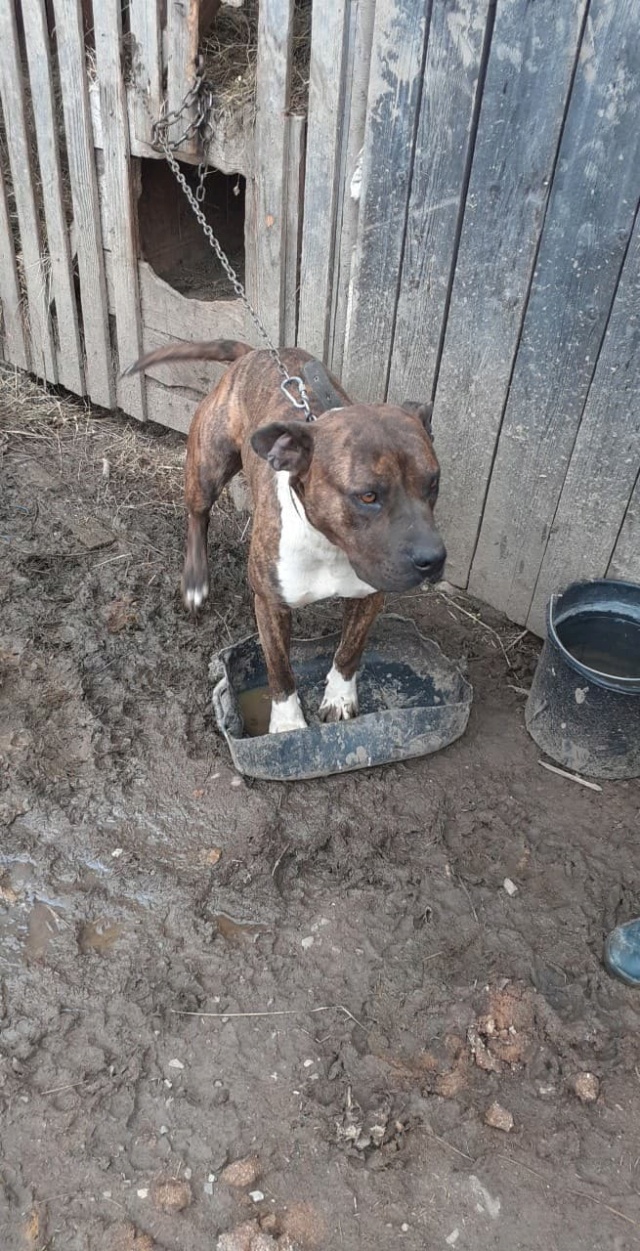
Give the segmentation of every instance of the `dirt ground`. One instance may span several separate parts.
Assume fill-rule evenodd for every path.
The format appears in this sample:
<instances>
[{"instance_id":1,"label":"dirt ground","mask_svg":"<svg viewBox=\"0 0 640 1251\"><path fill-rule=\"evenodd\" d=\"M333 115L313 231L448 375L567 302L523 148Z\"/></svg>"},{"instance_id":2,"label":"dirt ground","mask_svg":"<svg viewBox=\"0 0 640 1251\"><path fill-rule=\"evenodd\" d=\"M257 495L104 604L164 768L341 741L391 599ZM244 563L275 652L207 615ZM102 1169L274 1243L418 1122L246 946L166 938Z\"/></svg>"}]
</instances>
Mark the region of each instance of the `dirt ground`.
<instances>
[{"instance_id":1,"label":"dirt ground","mask_svg":"<svg viewBox=\"0 0 640 1251\"><path fill-rule=\"evenodd\" d=\"M0 823L0 1247L9 1251L270 1251L432 1250L620 1251L640 1245L640 995L608 978L601 965L602 936L611 925L640 912L639 784L605 784L599 793L547 773L523 726L523 707L539 644L460 594L452 600L432 591L390 601L451 655L465 659L476 696L467 735L448 750L420 762L296 785L245 783L236 776L212 718L208 665L216 649L253 629L244 571L248 522L225 503L212 521L213 601L199 624L186 619L177 594L182 549L181 474L185 443L173 433L140 428L38 391L6 372L1 380L0 607ZM301 616L296 627L306 633L335 629L338 611L330 603Z\"/></svg>"}]
</instances>

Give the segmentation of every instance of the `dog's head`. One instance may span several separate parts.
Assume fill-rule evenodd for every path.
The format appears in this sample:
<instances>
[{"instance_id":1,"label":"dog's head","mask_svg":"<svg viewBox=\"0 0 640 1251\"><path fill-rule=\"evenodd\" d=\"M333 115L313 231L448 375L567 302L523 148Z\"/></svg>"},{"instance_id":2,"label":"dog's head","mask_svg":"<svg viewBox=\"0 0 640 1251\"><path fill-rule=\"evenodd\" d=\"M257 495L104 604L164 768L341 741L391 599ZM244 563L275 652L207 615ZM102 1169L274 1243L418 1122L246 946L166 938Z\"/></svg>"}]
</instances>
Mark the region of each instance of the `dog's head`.
<instances>
[{"instance_id":1,"label":"dog's head","mask_svg":"<svg viewBox=\"0 0 640 1251\"><path fill-rule=\"evenodd\" d=\"M441 577L447 552L435 524L433 512L439 489L439 468L431 437L431 405L407 402L402 405L354 405L326 413L314 424L297 420L258 427L251 439L253 449L277 471L288 471L293 489L302 501L308 521L346 554L359 578L377 590L395 592L408 590L427 580L436 581Z\"/></svg>"}]
</instances>

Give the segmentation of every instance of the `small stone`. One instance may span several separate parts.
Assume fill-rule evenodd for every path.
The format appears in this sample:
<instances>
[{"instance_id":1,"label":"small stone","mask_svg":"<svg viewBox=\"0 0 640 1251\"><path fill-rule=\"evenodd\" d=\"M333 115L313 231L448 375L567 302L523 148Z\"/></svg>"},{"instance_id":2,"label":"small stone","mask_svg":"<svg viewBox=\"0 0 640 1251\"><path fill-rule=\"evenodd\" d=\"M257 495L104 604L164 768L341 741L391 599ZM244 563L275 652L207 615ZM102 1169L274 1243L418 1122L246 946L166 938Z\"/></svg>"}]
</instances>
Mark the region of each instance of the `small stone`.
<instances>
[{"instance_id":1,"label":"small stone","mask_svg":"<svg viewBox=\"0 0 640 1251\"><path fill-rule=\"evenodd\" d=\"M185 1066L179 1059L175 1058L170 1061L168 1066L169 1068L182 1070Z\"/></svg>"},{"instance_id":2,"label":"small stone","mask_svg":"<svg viewBox=\"0 0 640 1251\"><path fill-rule=\"evenodd\" d=\"M460 1229L456 1228L445 1238L445 1242L450 1246L454 1246L458 1240L459 1236L459 1230Z\"/></svg>"},{"instance_id":3,"label":"small stone","mask_svg":"<svg viewBox=\"0 0 640 1251\"><path fill-rule=\"evenodd\" d=\"M310 935L306 937L301 940L301 945L303 949L307 950L313 946L314 942L314 937Z\"/></svg>"},{"instance_id":4,"label":"small stone","mask_svg":"<svg viewBox=\"0 0 640 1251\"><path fill-rule=\"evenodd\" d=\"M208 1181L203 1184L203 1190L204 1194L208 1196L212 1196L214 1188L212 1182Z\"/></svg>"},{"instance_id":5,"label":"small stone","mask_svg":"<svg viewBox=\"0 0 640 1251\"><path fill-rule=\"evenodd\" d=\"M254 1203L258 1203L263 1201L265 1196L261 1190L257 1189L249 1192L250 1196Z\"/></svg>"},{"instance_id":6,"label":"small stone","mask_svg":"<svg viewBox=\"0 0 640 1251\"><path fill-rule=\"evenodd\" d=\"M192 1204L193 1196L190 1184L184 1180L170 1180L159 1184L155 1187L153 1196L156 1206L166 1213L176 1213L184 1210Z\"/></svg>"},{"instance_id":7,"label":"small stone","mask_svg":"<svg viewBox=\"0 0 640 1251\"><path fill-rule=\"evenodd\" d=\"M169 1132L169 1128L165 1125L161 1125L159 1131L160 1135L167 1135Z\"/></svg>"},{"instance_id":8,"label":"small stone","mask_svg":"<svg viewBox=\"0 0 640 1251\"><path fill-rule=\"evenodd\" d=\"M186 1180L191 1180L192 1174L192 1170L188 1167L184 1169L184 1176Z\"/></svg>"},{"instance_id":9,"label":"small stone","mask_svg":"<svg viewBox=\"0 0 640 1251\"><path fill-rule=\"evenodd\" d=\"M511 1113L495 1101L488 1109L484 1116L485 1123L489 1126L500 1130L504 1132L509 1132L513 1127L514 1123L514 1119Z\"/></svg>"},{"instance_id":10,"label":"small stone","mask_svg":"<svg viewBox=\"0 0 640 1251\"><path fill-rule=\"evenodd\" d=\"M435 584L435 590L445 595L452 595L456 593L456 588L449 582L445 580L442 580Z\"/></svg>"},{"instance_id":11,"label":"small stone","mask_svg":"<svg viewBox=\"0 0 640 1251\"><path fill-rule=\"evenodd\" d=\"M505 878L503 883L503 887L506 893L512 898L518 891L518 887L509 877Z\"/></svg>"},{"instance_id":12,"label":"small stone","mask_svg":"<svg viewBox=\"0 0 640 1251\"><path fill-rule=\"evenodd\" d=\"M405 1233L409 1231L409 1227L408 1223L404 1222L401 1226L401 1232Z\"/></svg>"},{"instance_id":13,"label":"small stone","mask_svg":"<svg viewBox=\"0 0 640 1251\"><path fill-rule=\"evenodd\" d=\"M242 784L241 779L239 778L234 778L231 783L231 786L235 788L239 788Z\"/></svg>"},{"instance_id":14,"label":"small stone","mask_svg":"<svg viewBox=\"0 0 640 1251\"><path fill-rule=\"evenodd\" d=\"M113 858L120 858L123 854L123 848L119 847L113 850L111 854Z\"/></svg>"},{"instance_id":15,"label":"small stone","mask_svg":"<svg viewBox=\"0 0 640 1251\"><path fill-rule=\"evenodd\" d=\"M240 1188L248 1187L256 1183L260 1175L260 1163L258 1157L250 1156L230 1163L220 1174L220 1181L230 1186Z\"/></svg>"},{"instance_id":16,"label":"small stone","mask_svg":"<svg viewBox=\"0 0 640 1251\"><path fill-rule=\"evenodd\" d=\"M307 1058L303 1063L303 1067L308 1068L312 1066L314 1062L313 1059Z\"/></svg>"},{"instance_id":17,"label":"small stone","mask_svg":"<svg viewBox=\"0 0 640 1251\"><path fill-rule=\"evenodd\" d=\"M142 1188L137 1190L137 1196L142 1199L146 1199L149 1193L148 1188Z\"/></svg>"},{"instance_id":18,"label":"small stone","mask_svg":"<svg viewBox=\"0 0 640 1251\"><path fill-rule=\"evenodd\" d=\"M575 1093L582 1103L588 1103L595 1102L599 1096L600 1084L598 1078L593 1074L589 1072L582 1072L575 1077L572 1084Z\"/></svg>"},{"instance_id":19,"label":"small stone","mask_svg":"<svg viewBox=\"0 0 640 1251\"><path fill-rule=\"evenodd\" d=\"M222 850L217 847L205 850L203 850L201 858L203 864L213 867L218 863L222 855Z\"/></svg>"}]
</instances>

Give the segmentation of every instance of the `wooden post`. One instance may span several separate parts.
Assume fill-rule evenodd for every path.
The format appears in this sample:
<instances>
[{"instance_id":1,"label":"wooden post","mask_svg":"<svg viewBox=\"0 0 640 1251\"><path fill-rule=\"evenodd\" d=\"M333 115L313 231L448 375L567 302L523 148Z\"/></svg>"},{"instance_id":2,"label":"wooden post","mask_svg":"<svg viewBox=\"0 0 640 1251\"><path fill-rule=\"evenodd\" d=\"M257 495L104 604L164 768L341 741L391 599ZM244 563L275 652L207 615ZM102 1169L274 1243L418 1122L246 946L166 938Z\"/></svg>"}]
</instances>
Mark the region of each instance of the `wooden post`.
<instances>
[{"instance_id":1,"label":"wooden post","mask_svg":"<svg viewBox=\"0 0 640 1251\"><path fill-rule=\"evenodd\" d=\"M285 237L283 290L283 325L282 338L285 346L294 346L296 342L299 294L299 267L302 221L306 118L302 116L286 116L285 150L287 159L285 205Z\"/></svg>"},{"instance_id":2,"label":"wooden post","mask_svg":"<svg viewBox=\"0 0 640 1251\"><path fill-rule=\"evenodd\" d=\"M20 290L16 266L13 240L8 212L6 192L2 168L0 163L0 302L2 317L3 359L20 368L29 369L28 347L23 324Z\"/></svg>"},{"instance_id":3,"label":"wooden post","mask_svg":"<svg viewBox=\"0 0 640 1251\"><path fill-rule=\"evenodd\" d=\"M531 278L580 38L586 0L535 0L515 0L507 5L498 3L484 87L434 405L434 431L443 473L438 515L449 549L448 578L463 586L468 578Z\"/></svg>"},{"instance_id":4,"label":"wooden post","mask_svg":"<svg viewBox=\"0 0 640 1251\"><path fill-rule=\"evenodd\" d=\"M122 77L120 55L121 33L121 0L100 0L100 4L94 6L94 20L96 55L102 114L105 170L103 187L109 208L110 237L104 241L111 252L118 355L120 372L139 358L142 350L138 269L137 213L134 205L129 147L126 94ZM146 417L144 383L144 375L137 374L132 377L119 377L117 384L118 404L124 411L142 421Z\"/></svg>"},{"instance_id":5,"label":"wooden post","mask_svg":"<svg viewBox=\"0 0 640 1251\"><path fill-rule=\"evenodd\" d=\"M376 0L353 0L351 5L346 66L341 148L342 152L333 265L333 303L327 359L334 373L340 377L342 370L352 270L359 212L359 202L352 196L351 185L364 146L367 102Z\"/></svg>"},{"instance_id":6,"label":"wooden post","mask_svg":"<svg viewBox=\"0 0 640 1251\"><path fill-rule=\"evenodd\" d=\"M139 142L152 143L152 124L159 118L162 104L161 38L159 4L152 0L130 0L129 9L130 32L135 42L133 53L134 85L131 90L130 116L133 136Z\"/></svg>"},{"instance_id":7,"label":"wooden post","mask_svg":"<svg viewBox=\"0 0 640 1251\"><path fill-rule=\"evenodd\" d=\"M286 249L286 196L288 156L286 145L288 130L286 119L289 97L293 0L261 0L259 11L255 135L251 177L247 181L248 216L246 226L247 252L254 252L254 265L248 269L249 295L274 343L282 346L284 333L284 261Z\"/></svg>"},{"instance_id":8,"label":"wooden post","mask_svg":"<svg viewBox=\"0 0 640 1251\"><path fill-rule=\"evenodd\" d=\"M402 259L417 119L423 82L423 64L428 0L377 0L369 85L360 206L350 305L342 375L348 392L359 399L380 401L385 397L392 341L398 282Z\"/></svg>"},{"instance_id":9,"label":"wooden post","mask_svg":"<svg viewBox=\"0 0 640 1251\"><path fill-rule=\"evenodd\" d=\"M640 197L640 127L638 115L637 84L640 73L640 41L636 0L592 0L567 114L528 305L507 402L470 584L472 592L485 596L515 620L526 620L548 537L549 525L555 514L610 312Z\"/></svg>"},{"instance_id":10,"label":"wooden post","mask_svg":"<svg viewBox=\"0 0 640 1251\"><path fill-rule=\"evenodd\" d=\"M607 572L607 577L640 582L640 475L636 482Z\"/></svg>"},{"instance_id":11,"label":"wooden post","mask_svg":"<svg viewBox=\"0 0 640 1251\"><path fill-rule=\"evenodd\" d=\"M408 398L426 400L432 396L445 314L455 256L460 219L463 211L470 154L474 137L483 52L490 35L490 0L458 0L454 14L447 5L435 4L432 11L415 152L387 398L398 401Z\"/></svg>"},{"instance_id":12,"label":"wooden post","mask_svg":"<svg viewBox=\"0 0 640 1251\"><path fill-rule=\"evenodd\" d=\"M575 580L604 577L616 544L640 469L640 409L637 398L640 393L640 220L638 216L602 348L589 393L555 515L545 506L549 535L526 625L537 633L543 633L545 608L548 597ZM640 548L636 560L640 569Z\"/></svg>"},{"instance_id":13,"label":"wooden post","mask_svg":"<svg viewBox=\"0 0 640 1251\"><path fill-rule=\"evenodd\" d=\"M307 150L306 158L300 306L298 336L300 345L322 360L327 354L332 295L337 201L340 172L346 38L348 23L348 6L346 0L313 0Z\"/></svg>"},{"instance_id":14,"label":"wooden post","mask_svg":"<svg viewBox=\"0 0 640 1251\"><path fill-rule=\"evenodd\" d=\"M54 98L45 0L31 0L21 8L23 20L42 187L42 195L52 276L51 286L57 325L57 363L60 382L72 392L83 396L85 390L82 355L67 223L64 206L57 117Z\"/></svg>"},{"instance_id":15,"label":"wooden post","mask_svg":"<svg viewBox=\"0 0 640 1251\"><path fill-rule=\"evenodd\" d=\"M87 391L92 400L106 407L113 407L115 396L108 323L107 298L100 216L89 105L81 11L76 0L54 0L59 68L63 85L63 107L72 198L76 231L78 268L80 283Z\"/></svg>"},{"instance_id":16,"label":"wooden post","mask_svg":"<svg viewBox=\"0 0 640 1251\"><path fill-rule=\"evenodd\" d=\"M186 93L193 84L198 45L199 22L198 17L199 0L167 0L167 19L165 53L165 61L167 77L167 107L170 112L180 109ZM170 140L177 139L191 117L187 117L183 122L176 124L175 132L170 132ZM196 144L192 141L182 146L181 153L193 155L196 151ZM142 0L148 4L151 0Z\"/></svg>"},{"instance_id":17,"label":"wooden post","mask_svg":"<svg viewBox=\"0 0 640 1251\"><path fill-rule=\"evenodd\" d=\"M36 203L25 109L24 88L19 56L14 0L4 0L0 6L0 91L14 194L18 217L21 251L27 297L29 328L31 344L31 366L36 373L53 383L58 381L54 344L49 312L50 302L49 284L44 262L44 252Z\"/></svg>"}]
</instances>

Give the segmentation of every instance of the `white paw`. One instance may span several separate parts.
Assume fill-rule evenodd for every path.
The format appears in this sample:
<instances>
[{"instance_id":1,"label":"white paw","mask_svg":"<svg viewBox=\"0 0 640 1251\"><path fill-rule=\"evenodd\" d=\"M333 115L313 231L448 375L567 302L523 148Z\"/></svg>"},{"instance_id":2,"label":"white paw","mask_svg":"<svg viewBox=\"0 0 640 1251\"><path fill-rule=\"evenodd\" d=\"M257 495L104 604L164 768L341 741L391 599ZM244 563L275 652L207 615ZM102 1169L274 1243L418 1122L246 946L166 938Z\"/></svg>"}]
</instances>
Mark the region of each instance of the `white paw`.
<instances>
[{"instance_id":1,"label":"white paw","mask_svg":"<svg viewBox=\"0 0 640 1251\"><path fill-rule=\"evenodd\" d=\"M295 691L292 695L280 701L272 701L269 729L269 733L281 733L306 728L306 723L297 693Z\"/></svg>"},{"instance_id":2,"label":"white paw","mask_svg":"<svg viewBox=\"0 0 640 1251\"><path fill-rule=\"evenodd\" d=\"M333 722L355 718L358 714L357 680L355 675L350 679L345 679L333 665L326 680L325 694L319 709L319 716L322 721Z\"/></svg>"},{"instance_id":3,"label":"white paw","mask_svg":"<svg viewBox=\"0 0 640 1251\"><path fill-rule=\"evenodd\" d=\"M208 597L209 593L209 585L205 583L194 588L189 588L185 591L184 598L185 605L190 612L197 612Z\"/></svg>"}]
</instances>

